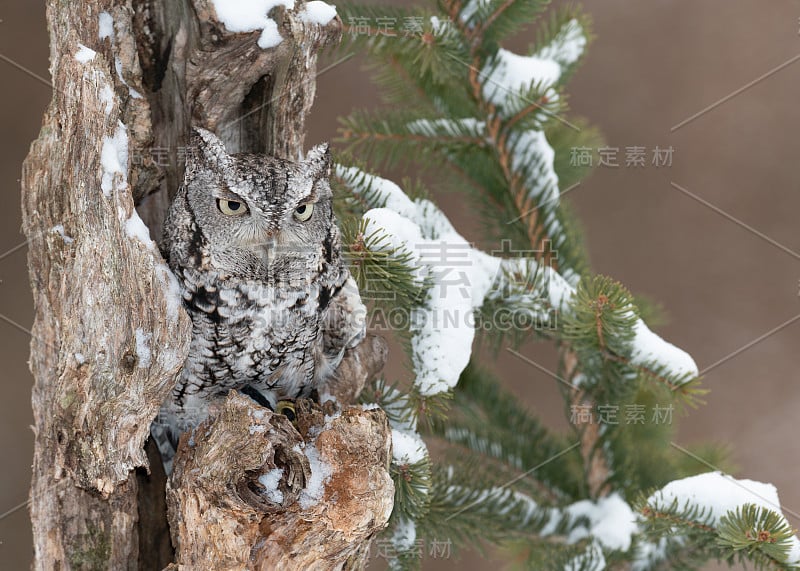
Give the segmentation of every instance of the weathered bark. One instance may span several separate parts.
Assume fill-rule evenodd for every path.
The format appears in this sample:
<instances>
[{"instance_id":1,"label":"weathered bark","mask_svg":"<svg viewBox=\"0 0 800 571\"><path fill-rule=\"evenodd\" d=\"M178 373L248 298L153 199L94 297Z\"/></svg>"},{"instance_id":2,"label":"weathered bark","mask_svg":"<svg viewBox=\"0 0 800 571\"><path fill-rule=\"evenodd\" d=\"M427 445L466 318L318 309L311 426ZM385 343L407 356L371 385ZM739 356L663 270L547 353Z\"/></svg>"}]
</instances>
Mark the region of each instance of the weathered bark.
<instances>
[{"instance_id":1,"label":"weathered bark","mask_svg":"<svg viewBox=\"0 0 800 571\"><path fill-rule=\"evenodd\" d=\"M393 486L387 470L391 441L383 412L353 407L326 417L318 406L297 407L299 434L286 417L259 408L248 398L231 393L217 417L181 439L180 454L168 490L171 527L176 548L178 569L206 569L210 560L227 569L314 569L327 570L360 568L366 554L365 543L375 532L376 524L387 521L392 509ZM258 478L275 469L282 470L278 487L266 495ZM324 489L318 486L325 475Z\"/></svg>"},{"instance_id":2,"label":"weathered bark","mask_svg":"<svg viewBox=\"0 0 800 571\"><path fill-rule=\"evenodd\" d=\"M190 323L180 304L173 279L136 213L146 221L152 236L159 237L164 214L183 174L178 155L193 124L216 130L231 150L265 152L296 158L302 154L304 122L314 96L316 51L341 33L338 17L325 27L303 22L296 11L273 10L283 40L277 48L262 50L256 43L259 32L232 34L218 21L210 0L49 0L47 8L54 93L40 132L23 167L23 228L29 240L29 266L36 310L30 362L35 381L32 399L36 434L31 499L36 569L148 569L171 554L159 524L158 503L140 504L136 474L150 468L145 448L150 424L173 384L188 350ZM282 418L266 413L262 422L281 430L251 435L255 405L233 395L206 428L218 446L215 452L183 445L168 502L180 568L201 567L198 555L208 548L220 561L203 561L202 568L269 568L276 559L286 569L300 562L292 554L319 555L320 568L334 567L364 551L371 536L385 526L393 493L387 473L387 426L381 412L345 409L340 417L325 424L315 443L333 470L324 498L311 510L301 510L297 499L308 475L300 454L285 446L302 438ZM246 482L279 462L298 467L280 506L258 503ZM383 349L351 351L339 377L352 374L356 387L383 362ZM213 547L186 540L187 532L210 542L225 523L239 522ZM216 523L197 519L191 507L201 501L219 513ZM114 36L99 38L99 20L104 11L114 20ZM152 148L164 149L171 160L161 166L148 159ZM158 478L152 478L145 487L157 491Z\"/></svg>"}]
</instances>

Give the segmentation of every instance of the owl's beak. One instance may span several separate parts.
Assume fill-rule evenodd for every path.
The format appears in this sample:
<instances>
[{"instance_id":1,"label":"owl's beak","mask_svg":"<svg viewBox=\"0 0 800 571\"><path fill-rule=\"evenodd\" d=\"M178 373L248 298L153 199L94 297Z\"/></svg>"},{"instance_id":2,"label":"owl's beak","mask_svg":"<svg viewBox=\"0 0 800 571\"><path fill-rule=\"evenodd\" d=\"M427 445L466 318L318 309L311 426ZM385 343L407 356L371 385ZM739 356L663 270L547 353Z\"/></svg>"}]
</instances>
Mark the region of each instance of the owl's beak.
<instances>
[{"instance_id":1,"label":"owl's beak","mask_svg":"<svg viewBox=\"0 0 800 571\"><path fill-rule=\"evenodd\" d=\"M275 258L277 253L277 243L275 238L270 233L264 236L263 240L256 246L266 266L271 265Z\"/></svg>"}]
</instances>

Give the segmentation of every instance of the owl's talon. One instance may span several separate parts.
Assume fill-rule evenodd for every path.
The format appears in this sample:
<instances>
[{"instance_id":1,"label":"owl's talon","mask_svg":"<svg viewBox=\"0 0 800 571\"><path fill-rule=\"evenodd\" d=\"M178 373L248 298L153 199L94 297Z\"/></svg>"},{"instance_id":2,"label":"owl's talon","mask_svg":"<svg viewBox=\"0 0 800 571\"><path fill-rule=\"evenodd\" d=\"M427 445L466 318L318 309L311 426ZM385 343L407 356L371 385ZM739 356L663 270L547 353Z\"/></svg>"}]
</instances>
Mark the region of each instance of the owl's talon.
<instances>
[{"instance_id":1,"label":"owl's talon","mask_svg":"<svg viewBox=\"0 0 800 571\"><path fill-rule=\"evenodd\" d=\"M293 425L297 426L297 419L295 407L295 402L286 400L282 400L277 402L275 413L284 415Z\"/></svg>"}]
</instances>

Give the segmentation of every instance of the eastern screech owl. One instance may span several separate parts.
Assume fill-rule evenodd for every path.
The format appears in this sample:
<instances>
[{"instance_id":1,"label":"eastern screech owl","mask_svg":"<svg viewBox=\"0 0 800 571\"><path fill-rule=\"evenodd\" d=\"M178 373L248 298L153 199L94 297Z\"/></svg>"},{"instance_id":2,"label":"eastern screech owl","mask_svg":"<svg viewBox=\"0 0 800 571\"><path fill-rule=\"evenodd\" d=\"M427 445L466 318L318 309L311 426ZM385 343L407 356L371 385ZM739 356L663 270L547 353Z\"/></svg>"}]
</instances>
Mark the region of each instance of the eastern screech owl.
<instances>
[{"instance_id":1,"label":"eastern screech owl","mask_svg":"<svg viewBox=\"0 0 800 571\"><path fill-rule=\"evenodd\" d=\"M197 128L192 139L192 156L187 158L184 183L174 200L165 223L163 250L169 264L183 288L184 304L194 324L190 351L179 380L151 430L169 471L179 434L205 420L208 405L234 388L275 409L279 402L309 395L315 388L324 395L325 383L340 362L345 350L358 344L364 336L364 307L341 254L340 237L332 209L332 193L329 185L330 155L327 145L315 146L301 163L256 154L228 154L222 142L213 133Z\"/></svg>"}]
</instances>

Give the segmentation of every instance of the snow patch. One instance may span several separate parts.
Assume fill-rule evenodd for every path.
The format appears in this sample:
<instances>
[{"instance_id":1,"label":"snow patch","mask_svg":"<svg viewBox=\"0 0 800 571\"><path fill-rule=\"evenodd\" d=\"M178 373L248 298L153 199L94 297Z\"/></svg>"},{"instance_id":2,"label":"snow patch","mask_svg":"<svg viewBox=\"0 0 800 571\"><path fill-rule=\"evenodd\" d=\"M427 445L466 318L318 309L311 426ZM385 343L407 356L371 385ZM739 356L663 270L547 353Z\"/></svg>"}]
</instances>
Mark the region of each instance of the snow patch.
<instances>
[{"instance_id":1,"label":"snow patch","mask_svg":"<svg viewBox=\"0 0 800 571\"><path fill-rule=\"evenodd\" d=\"M430 278L433 284L428 291L424 308L413 316L412 337L413 358L417 377L415 382L422 395L429 396L447 391L454 387L468 362L474 337L473 312L481 306L494 281L500 266L500 260L475 250L453 227L438 207L426 200L410 201L403 193L400 197L393 186L379 184L388 205L393 204L401 213L388 207L373 209L364 214L367 236L379 230L388 237L391 248L400 248L412 253L411 263L417 279ZM441 255L442 252L452 252L453 256Z\"/></svg>"},{"instance_id":2,"label":"snow patch","mask_svg":"<svg viewBox=\"0 0 800 571\"><path fill-rule=\"evenodd\" d=\"M553 60L540 58L536 56L522 56L500 48L488 68L484 69L480 78L483 84L483 93L488 100L497 105L503 105L511 94L515 94L522 90L527 90L534 84L550 86L557 82L561 74L561 66Z\"/></svg>"},{"instance_id":3,"label":"snow patch","mask_svg":"<svg viewBox=\"0 0 800 571\"><path fill-rule=\"evenodd\" d=\"M100 90L99 95L101 101L105 106L104 112L108 116L113 108L114 100L114 92L112 88L105 82Z\"/></svg>"},{"instance_id":4,"label":"snow patch","mask_svg":"<svg viewBox=\"0 0 800 571\"><path fill-rule=\"evenodd\" d=\"M98 21L98 35L100 40L107 38L109 38L113 45L115 35L113 18L108 11L103 11L99 14Z\"/></svg>"},{"instance_id":5,"label":"snow patch","mask_svg":"<svg viewBox=\"0 0 800 571\"><path fill-rule=\"evenodd\" d=\"M412 253L410 264L418 280L429 278L432 282L423 308L412 317L412 352L416 376L415 384L423 396L432 396L452 389L468 363L474 338L474 311L481 306L494 281L500 266L500 261L473 248L455 229L439 208L427 200L411 201L395 183L370 175L365 175L356 168L339 169L343 178L352 182L354 190L370 188L375 194L375 202L384 204L365 213L366 233L380 232L389 238L386 248L399 248ZM453 252L452 256L441 253Z\"/></svg>"},{"instance_id":6,"label":"snow patch","mask_svg":"<svg viewBox=\"0 0 800 571\"><path fill-rule=\"evenodd\" d=\"M276 22L268 17L268 13L277 6L283 6L291 10L294 6L294 0L212 0L218 20L223 23L226 29L232 32L250 32L258 30L263 30L257 44L263 49L274 47L280 44L282 39L278 31Z\"/></svg>"},{"instance_id":7,"label":"snow patch","mask_svg":"<svg viewBox=\"0 0 800 571\"><path fill-rule=\"evenodd\" d=\"M410 433L393 428L392 432L393 460L397 465L410 464L414 464L424 460L427 455L427 449L425 443L417 433Z\"/></svg>"},{"instance_id":8,"label":"snow patch","mask_svg":"<svg viewBox=\"0 0 800 571\"><path fill-rule=\"evenodd\" d=\"M177 319L179 315L179 311L183 301L182 293L180 283L165 263L159 263L155 268L157 276L162 285L164 292L167 308L167 313L170 318Z\"/></svg>"},{"instance_id":9,"label":"snow patch","mask_svg":"<svg viewBox=\"0 0 800 571\"><path fill-rule=\"evenodd\" d=\"M70 244L75 240L71 237L65 234L65 230L63 225L59 224L51 228L51 231L56 232L62 239L66 244Z\"/></svg>"},{"instance_id":10,"label":"snow patch","mask_svg":"<svg viewBox=\"0 0 800 571\"><path fill-rule=\"evenodd\" d=\"M265 49L276 47L282 42L282 38L278 30L276 22L270 19L265 22L263 30L257 42L257 44L260 48Z\"/></svg>"},{"instance_id":11,"label":"snow patch","mask_svg":"<svg viewBox=\"0 0 800 571\"><path fill-rule=\"evenodd\" d=\"M373 249L386 252L394 250L400 254L404 253L409 254L408 261L408 268L414 277L417 284L421 284L424 277L418 264L419 256L413 246L421 243L423 239L419 227L409 219L388 208L374 208L364 214L363 219L365 223L364 234L368 237L373 236L377 238L372 245Z\"/></svg>"},{"instance_id":12,"label":"snow patch","mask_svg":"<svg viewBox=\"0 0 800 571\"><path fill-rule=\"evenodd\" d=\"M563 69L577 62L584 52L587 43L587 39L582 26L578 20L572 19L562 27L551 43L540 49L536 54L539 58L552 60L558 62Z\"/></svg>"},{"instance_id":13,"label":"snow patch","mask_svg":"<svg viewBox=\"0 0 800 571\"><path fill-rule=\"evenodd\" d=\"M75 354L74 352L74 357L78 365L82 365L86 362L86 358L85 357L82 353L76 352Z\"/></svg>"},{"instance_id":14,"label":"snow patch","mask_svg":"<svg viewBox=\"0 0 800 571\"><path fill-rule=\"evenodd\" d=\"M529 197L536 199L539 208L545 205L557 205L560 199L558 184L559 180L554 167L555 151L547 140L544 131L530 130L513 134L508 144L512 152L511 163L512 169L517 172L526 174L530 189ZM558 235L554 231L551 235Z\"/></svg>"},{"instance_id":15,"label":"snow patch","mask_svg":"<svg viewBox=\"0 0 800 571\"><path fill-rule=\"evenodd\" d=\"M434 137L443 135L457 137L467 134L468 136L477 138L481 137L485 137L485 122L472 118L462 118L458 119L437 119L433 120L425 119L414 120L406 125L411 133Z\"/></svg>"},{"instance_id":16,"label":"snow patch","mask_svg":"<svg viewBox=\"0 0 800 571\"><path fill-rule=\"evenodd\" d=\"M631 571L646 571L651 569L658 563L662 561L666 558L668 539L662 536L657 543L647 541L639 543L636 552L636 559L632 562ZM679 541L683 538L672 536L670 541Z\"/></svg>"},{"instance_id":17,"label":"snow patch","mask_svg":"<svg viewBox=\"0 0 800 571\"><path fill-rule=\"evenodd\" d=\"M154 268L157 278L163 288L167 311L167 316L173 319L177 319L179 315L179 309L183 302L183 293L179 282L167 265L162 262L157 262ZM153 254L158 252L157 244L150 238L150 231L134 208L129 217L124 220L125 233L129 239L139 241ZM125 213L123 209L119 208L120 219L123 219ZM172 363L172 359L166 362ZM171 367L168 363L166 366Z\"/></svg>"},{"instance_id":18,"label":"snow patch","mask_svg":"<svg viewBox=\"0 0 800 571\"><path fill-rule=\"evenodd\" d=\"M146 333L140 328L135 329L135 339L136 353L138 360L138 368L148 368L151 363L151 353L150 342L152 338L152 333Z\"/></svg>"},{"instance_id":19,"label":"snow patch","mask_svg":"<svg viewBox=\"0 0 800 571\"><path fill-rule=\"evenodd\" d=\"M120 120L113 136L104 136L101 152L101 165L103 171L101 181L101 189L105 197L110 197L112 191L116 183L120 189L127 187L128 151L128 141L127 130L124 124Z\"/></svg>"},{"instance_id":20,"label":"snow patch","mask_svg":"<svg viewBox=\"0 0 800 571\"><path fill-rule=\"evenodd\" d=\"M586 537L593 537L603 546L612 550L626 551L630 548L633 534L637 532L636 516L630 507L617 492L600 499L596 502L589 500L580 501L570 505L564 511L573 518L586 517L589 521L589 527L578 527L573 530L568 537L568 543L574 543Z\"/></svg>"},{"instance_id":21,"label":"snow patch","mask_svg":"<svg viewBox=\"0 0 800 571\"><path fill-rule=\"evenodd\" d=\"M90 68L83 72L83 78L86 83L89 83L95 87L97 91L97 95L100 101L105 106L104 113L109 116L114 104L114 91L107 76L102 70L95 68Z\"/></svg>"},{"instance_id":22,"label":"snow patch","mask_svg":"<svg viewBox=\"0 0 800 571\"><path fill-rule=\"evenodd\" d=\"M133 99L139 99L143 97L138 91L128 84L123 76L122 69L122 64L121 59L117 56L115 59L115 70L119 79L120 79L121 83L127 87L130 95Z\"/></svg>"},{"instance_id":23,"label":"snow patch","mask_svg":"<svg viewBox=\"0 0 800 571\"><path fill-rule=\"evenodd\" d=\"M511 132L508 141L508 146L511 152L511 167L513 171L520 174L524 178L529 191L529 197L533 199L543 219L543 224L548 235L553 237L553 244L556 248L562 244L565 238L559 221L556 215L557 208L560 202L559 179L555 170L555 151L549 143L544 132L536 130L529 130L520 132Z\"/></svg>"},{"instance_id":24,"label":"snow patch","mask_svg":"<svg viewBox=\"0 0 800 571\"><path fill-rule=\"evenodd\" d=\"M547 290L550 303L552 307L560 310L566 305L570 298L575 292L575 288L563 277L550 267L545 268L545 283L547 283Z\"/></svg>"},{"instance_id":25,"label":"snow patch","mask_svg":"<svg viewBox=\"0 0 800 571\"><path fill-rule=\"evenodd\" d=\"M399 517L391 538L392 543L398 552L408 551L415 547L416 541L416 528L414 520Z\"/></svg>"},{"instance_id":26,"label":"snow patch","mask_svg":"<svg viewBox=\"0 0 800 571\"><path fill-rule=\"evenodd\" d=\"M130 216L125 222L125 227L126 235L131 239L135 239L141 242L150 250L155 251L156 249L156 244L150 237L150 233L148 228L134 208Z\"/></svg>"},{"instance_id":27,"label":"snow patch","mask_svg":"<svg viewBox=\"0 0 800 571\"><path fill-rule=\"evenodd\" d=\"M79 48L78 52L74 55L75 59L80 63L85 64L91 61L93 61L96 55L96 51L95 51L80 43L78 43Z\"/></svg>"},{"instance_id":28,"label":"snow patch","mask_svg":"<svg viewBox=\"0 0 800 571\"><path fill-rule=\"evenodd\" d=\"M699 370L694 360L689 354L658 336L649 329L640 318L634 326L635 336L632 343L631 363L642 366L654 363L666 367L672 372L679 375L689 375L693 377L699 376Z\"/></svg>"},{"instance_id":29,"label":"snow patch","mask_svg":"<svg viewBox=\"0 0 800 571\"><path fill-rule=\"evenodd\" d=\"M305 22L312 23L324 26L336 17L337 12L336 7L320 0L311 0L304 5L304 10L300 15L300 19Z\"/></svg>"},{"instance_id":30,"label":"snow patch","mask_svg":"<svg viewBox=\"0 0 800 571\"><path fill-rule=\"evenodd\" d=\"M374 207L385 207L401 215L408 217L416 212L415 204L396 183L380 177L366 173L355 167L343 167L336 164L336 174L347 182L354 192L358 193L370 189L375 195L375 199L370 205Z\"/></svg>"},{"instance_id":31,"label":"snow patch","mask_svg":"<svg viewBox=\"0 0 800 571\"><path fill-rule=\"evenodd\" d=\"M311 475L307 483L306 488L301 491L299 498L299 502L302 509L306 510L315 505L322 499L325 489L325 485L332 475L332 467L321 459L319 452L313 443L307 443L304 448L303 451L309 461L309 465L311 470Z\"/></svg>"},{"instance_id":32,"label":"snow patch","mask_svg":"<svg viewBox=\"0 0 800 571\"><path fill-rule=\"evenodd\" d=\"M258 477L258 481L264 488L264 494L272 503L281 504L284 498L283 493L278 487L279 484L284 472L284 470L280 468L276 468Z\"/></svg>"}]
</instances>

